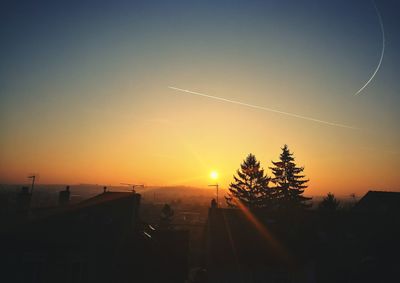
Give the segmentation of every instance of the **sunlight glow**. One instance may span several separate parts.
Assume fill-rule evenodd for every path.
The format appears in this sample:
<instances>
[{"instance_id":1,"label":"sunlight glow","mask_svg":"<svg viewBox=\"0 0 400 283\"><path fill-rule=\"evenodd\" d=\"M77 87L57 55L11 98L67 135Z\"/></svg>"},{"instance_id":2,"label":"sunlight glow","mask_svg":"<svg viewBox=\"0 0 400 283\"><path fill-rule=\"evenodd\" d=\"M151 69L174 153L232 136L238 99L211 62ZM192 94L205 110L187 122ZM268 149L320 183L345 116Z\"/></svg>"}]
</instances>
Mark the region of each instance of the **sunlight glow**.
<instances>
[{"instance_id":1,"label":"sunlight glow","mask_svg":"<svg viewBox=\"0 0 400 283\"><path fill-rule=\"evenodd\" d=\"M210 174L210 178L214 180L216 180L218 177L218 172L214 171L213 170Z\"/></svg>"}]
</instances>

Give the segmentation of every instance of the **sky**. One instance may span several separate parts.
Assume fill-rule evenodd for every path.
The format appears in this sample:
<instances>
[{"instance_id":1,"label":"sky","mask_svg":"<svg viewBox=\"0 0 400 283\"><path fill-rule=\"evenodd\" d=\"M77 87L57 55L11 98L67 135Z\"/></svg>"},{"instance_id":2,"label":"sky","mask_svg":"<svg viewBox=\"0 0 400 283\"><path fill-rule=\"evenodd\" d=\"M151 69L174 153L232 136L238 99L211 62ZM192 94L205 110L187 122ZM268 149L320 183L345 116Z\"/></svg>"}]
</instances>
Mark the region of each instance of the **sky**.
<instances>
[{"instance_id":1,"label":"sky","mask_svg":"<svg viewBox=\"0 0 400 283\"><path fill-rule=\"evenodd\" d=\"M152 185L180 185L206 187L211 181L208 174L215 169L219 174L218 184L226 188L243 159L250 153L254 153L269 175L271 162L277 159L284 144L288 144L310 181L306 195L320 195L331 192L339 195L362 194L371 189L399 190L400 138L399 83L400 63L399 4L394 0L375 1L382 20L385 36L385 53L377 74L359 95L354 95L372 75L378 64L382 49L382 32L374 1L317 0L291 1L279 0L265 1L2 1L0 5L0 140L0 184L29 182L26 174L37 173L41 183L70 183L117 184L124 182ZM169 86L316 119L351 126L346 128L325 124L175 90Z\"/></svg>"}]
</instances>

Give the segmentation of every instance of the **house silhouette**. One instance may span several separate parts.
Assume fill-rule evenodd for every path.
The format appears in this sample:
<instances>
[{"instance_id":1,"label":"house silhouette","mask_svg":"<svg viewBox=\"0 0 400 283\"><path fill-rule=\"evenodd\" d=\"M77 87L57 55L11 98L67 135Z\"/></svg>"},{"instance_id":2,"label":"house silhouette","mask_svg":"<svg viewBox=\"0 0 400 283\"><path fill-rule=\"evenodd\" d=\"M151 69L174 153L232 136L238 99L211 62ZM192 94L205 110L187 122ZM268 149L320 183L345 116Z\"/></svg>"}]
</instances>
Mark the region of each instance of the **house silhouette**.
<instances>
[{"instance_id":1,"label":"house silhouette","mask_svg":"<svg viewBox=\"0 0 400 283\"><path fill-rule=\"evenodd\" d=\"M400 213L400 192L376 191L368 191L367 194L362 197L355 206L354 208L356 211L382 214L383 213Z\"/></svg>"},{"instance_id":2,"label":"house silhouette","mask_svg":"<svg viewBox=\"0 0 400 283\"><path fill-rule=\"evenodd\" d=\"M9 228L0 235L2 255L0 261L2 282L179 282L183 282L187 278L188 268L188 231L160 230L146 231L147 224L140 220L139 209L141 196L135 193L119 192L112 192L108 191L74 205L62 205L44 210L24 222Z\"/></svg>"}]
</instances>

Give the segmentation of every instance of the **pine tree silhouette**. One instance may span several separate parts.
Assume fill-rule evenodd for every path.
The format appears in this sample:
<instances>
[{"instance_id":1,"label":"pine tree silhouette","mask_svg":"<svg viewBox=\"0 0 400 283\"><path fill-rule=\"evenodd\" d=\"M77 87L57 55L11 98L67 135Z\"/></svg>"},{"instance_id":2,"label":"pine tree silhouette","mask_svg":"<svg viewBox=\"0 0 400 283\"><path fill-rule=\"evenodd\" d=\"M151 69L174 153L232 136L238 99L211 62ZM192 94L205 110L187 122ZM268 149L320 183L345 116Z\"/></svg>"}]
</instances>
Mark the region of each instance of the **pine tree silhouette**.
<instances>
[{"instance_id":1,"label":"pine tree silhouette","mask_svg":"<svg viewBox=\"0 0 400 283\"><path fill-rule=\"evenodd\" d=\"M264 170L260 167L260 163L253 154L249 154L240 166L240 168L237 172L237 176L234 175L234 181L229 186L229 193L225 198L229 207L237 207L237 201L240 201L244 205L251 208L258 207L264 207L268 205L271 198L272 190L268 186L270 179L269 177L265 175Z\"/></svg>"},{"instance_id":2,"label":"pine tree silhouette","mask_svg":"<svg viewBox=\"0 0 400 283\"><path fill-rule=\"evenodd\" d=\"M336 211L340 203L335 197L334 194L330 193L327 194L327 195L319 205L319 209L323 211Z\"/></svg>"},{"instance_id":3,"label":"pine tree silhouette","mask_svg":"<svg viewBox=\"0 0 400 283\"><path fill-rule=\"evenodd\" d=\"M285 209L298 208L306 208L312 206L306 202L311 199L303 196L304 191L307 187L306 183L310 180L304 179L305 176L301 174L305 168L301 167L297 167L294 161L293 153L290 152L287 145L284 146L280 155L280 160L276 162L272 162L274 166L270 168L274 176L271 181L275 184L276 198L276 207Z\"/></svg>"}]
</instances>

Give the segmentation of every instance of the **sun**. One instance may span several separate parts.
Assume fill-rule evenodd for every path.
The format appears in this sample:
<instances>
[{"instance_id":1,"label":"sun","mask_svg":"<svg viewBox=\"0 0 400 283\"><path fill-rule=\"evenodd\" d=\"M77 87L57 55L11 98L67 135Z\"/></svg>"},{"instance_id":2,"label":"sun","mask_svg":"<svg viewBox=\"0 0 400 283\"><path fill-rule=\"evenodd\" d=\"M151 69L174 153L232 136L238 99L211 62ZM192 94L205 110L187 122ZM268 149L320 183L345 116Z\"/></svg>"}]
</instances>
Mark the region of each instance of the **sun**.
<instances>
[{"instance_id":1,"label":"sun","mask_svg":"<svg viewBox=\"0 0 400 283\"><path fill-rule=\"evenodd\" d=\"M218 177L218 172L216 171L211 171L210 176L211 179L216 180Z\"/></svg>"}]
</instances>

